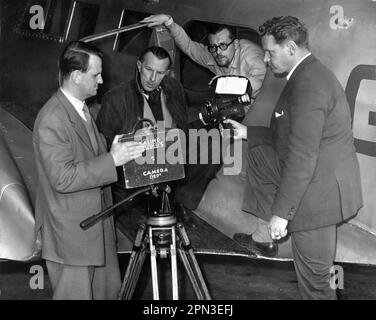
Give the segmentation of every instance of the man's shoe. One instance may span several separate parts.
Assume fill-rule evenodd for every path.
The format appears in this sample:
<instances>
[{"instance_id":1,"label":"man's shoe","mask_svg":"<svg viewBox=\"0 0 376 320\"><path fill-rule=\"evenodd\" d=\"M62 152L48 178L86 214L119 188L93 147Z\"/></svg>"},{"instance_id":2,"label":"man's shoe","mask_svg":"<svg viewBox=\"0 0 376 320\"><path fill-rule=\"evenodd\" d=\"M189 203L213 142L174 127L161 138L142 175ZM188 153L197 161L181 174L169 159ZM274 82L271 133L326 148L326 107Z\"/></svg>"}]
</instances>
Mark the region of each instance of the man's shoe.
<instances>
[{"instance_id":1,"label":"man's shoe","mask_svg":"<svg viewBox=\"0 0 376 320\"><path fill-rule=\"evenodd\" d=\"M256 255L260 255L270 257L275 257L278 251L278 244L275 242L258 242L253 240L252 235L248 235L243 233L236 233L233 238L239 245L246 248Z\"/></svg>"}]
</instances>

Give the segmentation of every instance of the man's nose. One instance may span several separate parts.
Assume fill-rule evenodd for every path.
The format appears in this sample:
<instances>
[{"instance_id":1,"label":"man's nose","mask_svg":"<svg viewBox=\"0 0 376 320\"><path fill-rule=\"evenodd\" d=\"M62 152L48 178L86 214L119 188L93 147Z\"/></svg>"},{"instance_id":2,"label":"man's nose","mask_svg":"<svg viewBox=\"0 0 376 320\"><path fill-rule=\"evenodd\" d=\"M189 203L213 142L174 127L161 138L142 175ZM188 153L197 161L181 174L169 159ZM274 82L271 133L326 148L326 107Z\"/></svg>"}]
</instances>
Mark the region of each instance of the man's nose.
<instances>
[{"instance_id":1,"label":"man's nose","mask_svg":"<svg viewBox=\"0 0 376 320\"><path fill-rule=\"evenodd\" d=\"M156 71L153 71L151 74L150 80L153 82L157 81L156 80L157 75Z\"/></svg>"},{"instance_id":2,"label":"man's nose","mask_svg":"<svg viewBox=\"0 0 376 320\"><path fill-rule=\"evenodd\" d=\"M103 79L101 75L100 75L97 81L98 84L103 84Z\"/></svg>"},{"instance_id":3,"label":"man's nose","mask_svg":"<svg viewBox=\"0 0 376 320\"><path fill-rule=\"evenodd\" d=\"M264 55L264 63L268 63L270 60L269 54L266 52Z\"/></svg>"}]
</instances>

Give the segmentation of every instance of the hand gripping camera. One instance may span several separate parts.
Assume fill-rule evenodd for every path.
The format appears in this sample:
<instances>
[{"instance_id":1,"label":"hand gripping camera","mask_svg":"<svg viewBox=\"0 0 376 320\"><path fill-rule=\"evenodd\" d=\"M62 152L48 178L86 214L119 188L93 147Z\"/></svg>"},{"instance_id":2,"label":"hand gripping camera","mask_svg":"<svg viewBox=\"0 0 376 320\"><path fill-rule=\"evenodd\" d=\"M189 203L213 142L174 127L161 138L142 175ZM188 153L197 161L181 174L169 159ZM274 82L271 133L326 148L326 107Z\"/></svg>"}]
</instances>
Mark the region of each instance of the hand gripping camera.
<instances>
[{"instance_id":1,"label":"hand gripping camera","mask_svg":"<svg viewBox=\"0 0 376 320\"><path fill-rule=\"evenodd\" d=\"M199 117L205 125L215 125L221 123L228 118L240 121L244 118L245 114L244 108L246 105L250 105L251 101L252 89L250 82L246 77L238 76L220 76L215 78L209 85L213 93L212 97L205 102L203 106L200 107Z\"/></svg>"}]
</instances>

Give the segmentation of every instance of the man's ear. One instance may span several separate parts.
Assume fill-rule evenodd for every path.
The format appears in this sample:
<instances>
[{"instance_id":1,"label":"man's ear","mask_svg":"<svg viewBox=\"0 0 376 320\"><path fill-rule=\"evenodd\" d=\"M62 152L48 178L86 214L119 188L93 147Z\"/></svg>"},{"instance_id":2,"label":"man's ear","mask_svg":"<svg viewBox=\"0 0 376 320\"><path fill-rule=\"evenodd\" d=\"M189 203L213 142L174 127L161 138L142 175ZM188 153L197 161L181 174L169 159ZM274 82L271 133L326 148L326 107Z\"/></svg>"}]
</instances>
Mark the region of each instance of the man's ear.
<instances>
[{"instance_id":1,"label":"man's ear","mask_svg":"<svg viewBox=\"0 0 376 320\"><path fill-rule=\"evenodd\" d=\"M82 76L82 72L78 70L74 70L70 75L71 79L76 85L80 84Z\"/></svg>"},{"instance_id":2,"label":"man's ear","mask_svg":"<svg viewBox=\"0 0 376 320\"><path fill-rule=\"evenodd\" d=\"M142 64L140 60L138 60L137 63L137 68L139 72L141 72L141 68Z\"/></svg>"},{"instance_id":3,"label":"man's ear","mask_svg":"<svg viewBox=\"0 0 376 320\"><path fill-rule=\"evenodd\" d=\"M287 45L289 52L289 53L291 56L294 55L298 47L294 41L293 40L289 40L291 41L288 41Z\"/></svg>"}]
</instances>

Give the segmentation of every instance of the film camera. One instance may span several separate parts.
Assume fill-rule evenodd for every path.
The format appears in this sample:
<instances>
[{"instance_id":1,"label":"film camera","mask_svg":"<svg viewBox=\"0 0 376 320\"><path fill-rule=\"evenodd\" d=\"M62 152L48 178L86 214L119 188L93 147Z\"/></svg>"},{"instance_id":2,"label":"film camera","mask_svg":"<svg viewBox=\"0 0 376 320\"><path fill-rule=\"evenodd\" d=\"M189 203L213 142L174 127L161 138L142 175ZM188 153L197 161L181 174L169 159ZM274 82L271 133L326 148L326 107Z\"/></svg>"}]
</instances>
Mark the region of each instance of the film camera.
<instances>
[{"instance_id":1,"label":"film camera","mask_svg":"<svg viewBox=\"0 0 376 320\"><path fill-rule=\"evenodd\" d=\"M124 135L119 138L119 142L132 141L139 141L145 145L146 149L143 159L137 159L124 165L120 174L120 181L123 181L123 185L126 189L162 183L175 180L181 179L185 177L183 161L183 155L184 151L181 144L181 133L179 129L171 129L165 130L165 128L156 126L150 119L141 119L135 125L132 132ZM136 129L143 123L149 123L147 134L142 134L137 137Z\"/></svg>"},{"instance_id":2,"label":"film camera","mask_svg":"<svg viewBox=\"0 0 376 320\"><path fill-rule=\"evenodd\" d=\"M246 77L238 76L220 76L215 78L209 85L213 92L212 97L207 100L200 108L199 117L205 125L215 125L223 122L223 120L230 118L239 121L243 119L245 115L244 107L251 104L252 88L249 81Z\"/></svg>"}]
</instances>

